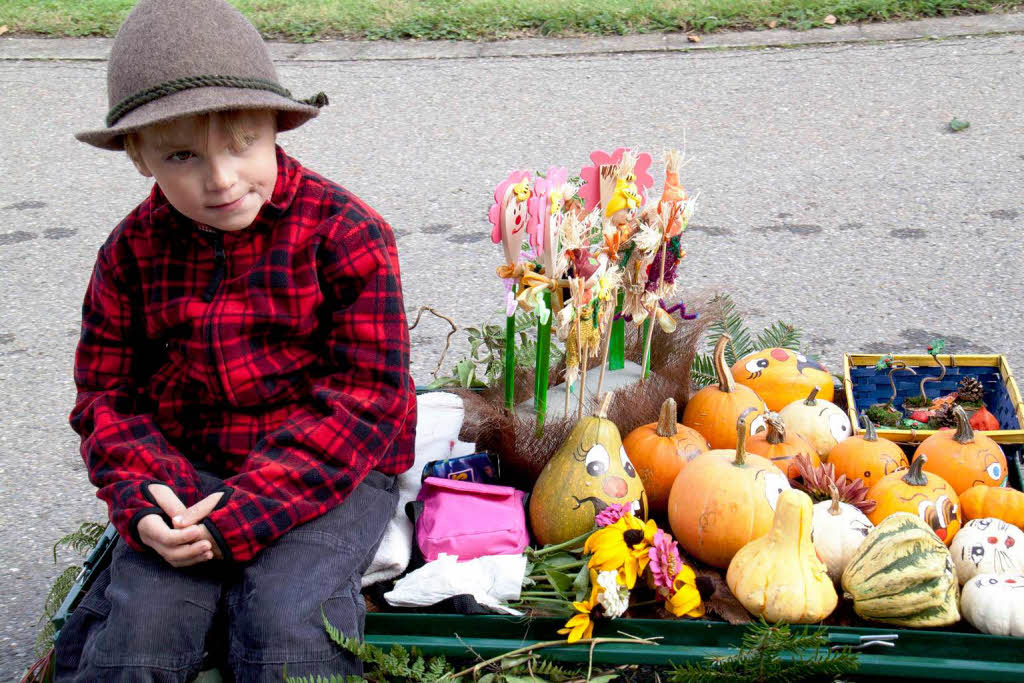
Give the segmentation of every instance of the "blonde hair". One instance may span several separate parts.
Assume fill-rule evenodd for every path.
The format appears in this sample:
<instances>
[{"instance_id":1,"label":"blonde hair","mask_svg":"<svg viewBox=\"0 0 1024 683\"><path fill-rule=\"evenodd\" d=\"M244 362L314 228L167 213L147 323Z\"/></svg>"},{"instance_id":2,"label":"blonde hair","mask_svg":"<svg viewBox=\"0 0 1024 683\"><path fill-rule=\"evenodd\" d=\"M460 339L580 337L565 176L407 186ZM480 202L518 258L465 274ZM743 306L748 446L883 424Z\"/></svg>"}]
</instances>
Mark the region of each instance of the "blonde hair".
<instances>
[{"instance_id":1,"label":"blonde hair","mask_svg":"<svg viewBox=\"0 0 1024 683\"><path fill-rule=\"evenodd\" d=\"M266 109L235 109L217 112L212 112L156 123L139 130L130 132L124 135L123 140L124 150L129 158L137 164L142 160L139 152L140 134L143 130L153 136L157 145L173 144L176 137L180 137L183 126L188 126L189 134L205 140L208 134L210 119L215 116L221 121L233 148L240 150L252 142L252 121L257 117L269 114L274 116L276 125L276 112Z\"/></svg>"}]
</instances>

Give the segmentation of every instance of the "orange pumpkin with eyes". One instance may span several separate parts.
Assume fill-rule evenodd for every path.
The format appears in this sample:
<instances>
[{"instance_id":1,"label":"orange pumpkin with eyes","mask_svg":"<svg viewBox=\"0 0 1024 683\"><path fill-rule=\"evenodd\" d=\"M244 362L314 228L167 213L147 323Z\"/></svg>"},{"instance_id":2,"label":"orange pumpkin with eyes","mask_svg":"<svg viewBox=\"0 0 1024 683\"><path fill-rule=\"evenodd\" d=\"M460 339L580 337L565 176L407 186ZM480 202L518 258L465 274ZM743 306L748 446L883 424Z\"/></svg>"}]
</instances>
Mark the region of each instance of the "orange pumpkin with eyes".
<instances>
[{"instance_id":1,"label":"orange pumpkin with eyes","mask_svg":"<svg viewBox=\"0 0 1024 683\"><path fill-rule=\"evenodd\" d=\"M703 562L724 570L738 550L748 543L768 533L772 527L776 503L781 492L791 488L784 473L767 460L745 451L748 427L745 421L754 415L754 409L748 409L738 418L735 426L737 445L734 449L713 450L698 456L680 471L670 490L667 515L674 535L686 552Z\"/></svg>"},{"instance_id":2,"label":"orange pumpkin with eyes","mask_svg":"<svg viewBox=\"0 0 1024 683\"><path fill-rule=\"evenodd\" d=\"M768 430L755 434L747 439L747 450L767 459L786 473L788 478L792 480L800 475L799 468L792 462L796 456L803 455L810 459L812 465L816 467L822 464L812 445L800 435L786 429L786 425L779 414L769 411L764 415Z\"/></svg>"},{"instance_id":3,"label":"orange pumpkin with eyes","mask_svg":"<svg viewBox=\"0 0 1024 683\"><path fill-rule=\"evenodd\" d=\"M705 387L689 398L683 414L682 424L695 430L705 437L712 449L732 449L736 447L736 422L739 416L750 407L756 412L747 421L749 435L765 429L763 415L765 408L763 400L751 389L736 383L725 361L725 347L731 337L724 333L716 344L713 354L713 360L719 384Z\"/></svg>"},{"instance_id":4,"label":"orange pumpkin with eyes","mask_svg":"<svg viewBox=\"0 0 1024 683\"><path fill-rule=\"evenodd\" d=\"M771 411L780 411L792 402L806 397L815 386L821 387L818 397L831 402L834 397L833 379L825 366L795 351L779 348L769 348L745 356L732 366L731 371L737 382L754 390Z\"/></svg>"},{"instance_id":5,"label":"orange pumpkin with eyes","mask_svg":"<svg viewBox=\"0 0 1024 683\"><path fill-rule=\"evenodd\" d=\"M836 476L846 475L849 480L860 478L868 488L888 474L908 468L909 462L905 453L896 443L879 437L872 421L862 411L861 418L865 426L865 434L852 436L840 442L829 452L828 463L834 465Z\"/></svg>"},{"instance_id":6,"label":"orange pumpkin with eyes","mask_svg":"<svg viewBox=\"0 0 1024 683\"><path fill-rule=\"evenodd\" d=\"M961 526L961 515L959 499L954 489L940 476L927 473L922 470L928 458L922 455L913 461L906 472L898 471L885 476L868 491L867 498L876 501L876 507L868 516L871 522L877 526L887 517L896 512L908 512L917 515L927 523L941 540L948 546Z\"/></svg>"},{"instance_id":7,"label":"orange pumpkin with eyes","mask_svg":"<svg viewBox=\"0 0 1024 683\"><path fill-rule=\"evenodd\" d=\"M1008 474L1007 461L998 443L983 434L976 434L971 427L965 411L961 406L955 406L954 413L958 425L956 430L940 430L923 441L916 449L914 459L926 454L928 459L924 469L940 476L952 485L958 494L976 485L1001 486Z\"/></svg>"}]
</instances>

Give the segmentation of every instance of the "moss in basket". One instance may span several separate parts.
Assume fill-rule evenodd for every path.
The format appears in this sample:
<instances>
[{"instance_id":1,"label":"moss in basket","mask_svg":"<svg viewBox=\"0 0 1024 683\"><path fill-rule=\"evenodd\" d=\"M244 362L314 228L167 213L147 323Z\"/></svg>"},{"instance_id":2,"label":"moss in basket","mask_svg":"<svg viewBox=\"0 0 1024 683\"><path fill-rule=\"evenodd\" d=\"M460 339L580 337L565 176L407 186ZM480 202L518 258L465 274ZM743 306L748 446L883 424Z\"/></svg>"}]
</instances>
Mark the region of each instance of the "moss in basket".
<instances>
[{"instance_id":1,"label":"moss in basket","mask_svg":"<svg viewBox=\"0 0 1024 683\"><path fill-rule=\"evenodd\" d=\"M932 405L932 400L924 396L915 396L906 399L904 403L905 405L913 407L928 407Z\"/></svg>"},{"instance_id":2,"label":"moss in basket","mask_svg":"<svg viewBox=\"0 0 1024 683\"><path fill-rule=\"evenodd\" d=\"M870 407L867 411L867 415L877 426L884 427L897 428L900 426L902 417L900 413L895 413L890 410L886 404L877 404Z\"/></svg>"}]
</instances>

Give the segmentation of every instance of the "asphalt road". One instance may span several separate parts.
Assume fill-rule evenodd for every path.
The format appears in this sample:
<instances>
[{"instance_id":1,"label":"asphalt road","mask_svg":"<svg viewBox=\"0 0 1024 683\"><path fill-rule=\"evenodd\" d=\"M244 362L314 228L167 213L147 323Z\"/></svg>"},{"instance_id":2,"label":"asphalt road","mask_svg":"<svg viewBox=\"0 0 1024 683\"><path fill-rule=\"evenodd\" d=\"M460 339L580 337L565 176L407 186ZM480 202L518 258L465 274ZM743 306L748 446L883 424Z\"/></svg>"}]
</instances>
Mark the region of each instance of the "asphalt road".
<instances>
[{"instance_id":1,"label":"asphalt road","mask_svg":"<svg viewBox=\"0 0 1024 683\"><path fill-rule=\"evenodd\" d=\"M754 49L458 59L279 62L281 80L300 97L324 89L333 101L317 121L280 137L284 147L310 167L348 186L389 218L398 236L408 311L430 304L463 326L497 318L502 292L494 273L500 250L489 242L486 215L494 186L510 171L562 164L578 171L592 150L627 145L654 152L684 144L692 159L682 181L701 196L685 245L689 253L680 274L685 299L718 290L730 293L756 326L781 318L805 330L805 346L835 370L844 351L918 352L933 336L944 336L950 352L1001 352L1019 372L1024 366L1021 272L1024 266L1017 230L1024 228L1024 35L1009 34L927 40ZM71 132L98 125L106 111L105 64L97 60L13 60L0 58L0 527L0 681L17 679L29 663L43 597L53 578L76 556L50 553L52 542L84 521L105 516L77 456L77 439L65 422L74 397L71 372L81 298L97 248L117 221L145 196L148 185L122 155L94 150L73 140ZM428 382L446 333L443 323L427 319L414 333L414 376ZM946 125L955 117L971 122L968 130L954 135Z\"/></svg>"}]
</instances>

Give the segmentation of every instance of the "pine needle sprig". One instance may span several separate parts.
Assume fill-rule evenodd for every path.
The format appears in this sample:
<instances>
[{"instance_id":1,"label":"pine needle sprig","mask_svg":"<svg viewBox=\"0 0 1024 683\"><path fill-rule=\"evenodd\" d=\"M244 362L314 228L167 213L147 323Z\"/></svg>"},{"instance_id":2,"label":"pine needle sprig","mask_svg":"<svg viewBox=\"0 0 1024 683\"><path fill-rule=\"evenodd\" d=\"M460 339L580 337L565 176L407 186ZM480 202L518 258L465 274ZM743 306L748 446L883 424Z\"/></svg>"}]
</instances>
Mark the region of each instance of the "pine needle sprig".
<instances>
[{"instance_id":1,"label":"pine needle sprig","mask_svg":"<svg viewBox=\"0 0 1024 683\"><path fill-rule=\"evenodd\" d=\"M709 309L721 311L717 318L708 328L708 354L696 354L691 367L691 378L698 388L711 385L718 381L713 359L713 349L719 337L723 334L728 334L731 339L726 346L725 352L726 364L731 366L747 355L764 349L777 347L799 352L802 335L800 330L789 324L779 320L765 328L754 338L736 304L728 294L718 294L709 304Z\"/></svg>"},{"instance_id":2,"label":"pine needle sprig","mask_svg":"<svg viewBox=\"0 0 1024 683\"><path fill-rule=\"evenodd\" d=\"M674 683L701 683L718 681L787 683L804 680L833 680L837 677L855 671L857 667L857 656L847 649L830 650L827 630L805 628L795 632L788 624L772 625L762 620L749 627L736 654L722 657L708 657L705 663L674 667L668 679Z\"/></svg>"}]
</instances>

